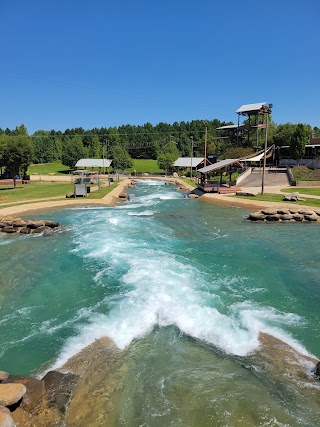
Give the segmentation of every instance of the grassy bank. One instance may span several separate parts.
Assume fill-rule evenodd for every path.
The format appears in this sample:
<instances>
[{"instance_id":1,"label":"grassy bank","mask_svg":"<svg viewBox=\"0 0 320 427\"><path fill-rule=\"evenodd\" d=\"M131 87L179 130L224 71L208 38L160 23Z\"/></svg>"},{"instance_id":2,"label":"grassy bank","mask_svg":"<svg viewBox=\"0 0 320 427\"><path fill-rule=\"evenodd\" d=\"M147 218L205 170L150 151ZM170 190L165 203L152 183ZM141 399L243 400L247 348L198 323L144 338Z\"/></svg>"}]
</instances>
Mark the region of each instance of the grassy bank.
<instances>
[{"instance_id":1,"label":"grassy bank","mask_svg":"<svg viewBox=\"0 0 320 427\"><path fill-rule=\"evenodd\" d=\"M64 175L69 173L70 172L70 168L66 166L62 165L62 163L60 162L53 162L55 163L39 164L30 165L27 171L28 176L29 175L35 174L42 175L46 175L52 173L56 175Z\"/></svg>"},{"instance_id":2,"label":"grassy bank","mask_svg":"<svg viewBox=\"0 0 320 427\"><path fill-rule=\"evenodd\" d=\"M287 202L283 200L283 195L279 194L275 194L267 193L268 194L253 196L254 197L240 196L229 196L231 197L243 199L248 200L260 201L273 202L284 203L290 205L298 204L299 205L311 206L316 207L320 207L320 199L314 199L310 198L306 199L303 201L291 202Z\"/></svg>"},{"instance_id":3,"label":"grassy bank","mask_svg":"<svg viewBox=\"0 0 320 427\"><path fill-rule=\"evenodd\" d=\"M165 171L159 168L157 162L157 160L143 159L134 159L133 163L133 167L129 169L128 170L129 173L134 174L134 170L137 173L164 173Z\"/></svg>"},{"instance_id":4,"label":"grassy bank","mask_svg":"<svg viewBox=\"0 0 320 427\"><path fill-rule=\"evenodd\" d=\"M74 189L73 184L61 182L33 182L29 184L16 186L16 189L8 186L0 186L0 208L5 207L11 204L16 204L30 202L35 202L43 200L54 199L59 197L64 198L66 194L73 193ZM98 191L88 194L87 199L99 199L103 197L118 185L118 183L114 183L107 187L103 187Z\"/></svg>"},{"instance_id":5,"label":"grassy bank","mask_svg":"<svg viewBox=\"0 0 320 427\"><path fill-rule=\"evenodd\" d=\"M318 187L309 187L305 188L299 187L293 187L295 188L290 188L281 190L282 192L289 193L293 193L297 192L303 194L318 196L320 196L320 188Z\"/></svg>"}]
</instances>

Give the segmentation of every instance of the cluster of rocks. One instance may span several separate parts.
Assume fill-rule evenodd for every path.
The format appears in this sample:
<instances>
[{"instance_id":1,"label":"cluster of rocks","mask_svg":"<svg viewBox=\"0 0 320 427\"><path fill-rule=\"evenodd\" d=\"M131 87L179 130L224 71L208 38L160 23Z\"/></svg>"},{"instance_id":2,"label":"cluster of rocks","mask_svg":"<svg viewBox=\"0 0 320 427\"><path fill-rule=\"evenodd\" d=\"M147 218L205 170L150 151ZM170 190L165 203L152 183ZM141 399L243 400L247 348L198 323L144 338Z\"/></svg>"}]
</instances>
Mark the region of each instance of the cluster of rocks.
<instances>
[{"instance_id":1,"label":"cluster of rocks","mask_svg":"<svg viewBox=\"0 0 320 427\"><path fill-rule=\"evenodd\" d=\"M285 201L293 201L291 202L300 201L305 201L305 199L300 198L300 196L298 192L293 192L295 193L290 193L285 195L283 199Z\"/></svg>"},{"instance_id":2,"label":"cluster of rocks","mask_svg":"<svg viewBox=\"0 0 320 427\"><path fill-rule=\"evenodd\" d=\"M51 232L61 226L58 222L48 220L25 220L17 217L11 216L0 216L0 232L14 234L20 233L21 234L40 234L38 233L48 234L53 233Z\"/></svg>"},{"instance_id":3,"label":"cluster of rocks","mask_svg":"<svg viewBox=\"0 0 320 427\"><path fill-rule=\"evenodd\" d=\"M78 376L70 373L65 374L57 371L49 371L42 379L38 379L28 376L18 376L10 375L6 372L0 370L0 427L6 427L23 426L23 427L55 425L61 425L66 412L67 406L72 396L76 384L78 380Z\"/></svg>"},{"instance_id":4,"label":"cluster of rocks","mask_svg":"<svg viewBox=\"0 0 320 427\"><path fill-rule=\"evenodd\" d=\"M315 222L320 223L320 209L311 209L305 208L301 209L293 207L289 207L287 208L274 208L276 209L270 208L264 209L256 212L250 213L248 219L255 222L259 221L268 222L274 221L283 222Z\"/></svg>"}]
</instances>

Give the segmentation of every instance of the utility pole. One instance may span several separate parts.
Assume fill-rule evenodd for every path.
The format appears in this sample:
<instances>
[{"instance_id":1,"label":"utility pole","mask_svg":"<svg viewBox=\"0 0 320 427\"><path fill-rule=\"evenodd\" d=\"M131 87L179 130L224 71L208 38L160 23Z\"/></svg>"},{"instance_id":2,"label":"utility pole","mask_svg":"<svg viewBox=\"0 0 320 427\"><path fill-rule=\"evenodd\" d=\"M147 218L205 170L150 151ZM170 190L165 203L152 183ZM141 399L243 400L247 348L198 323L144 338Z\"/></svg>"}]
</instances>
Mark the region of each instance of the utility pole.
<instances>
[{"instance_id":1,"label":"utility pole","mask_svg":"<svg viewBox=\"0 0 320 427\"><path fill-rule=\"evenodd\" d=\"M193 179L192 174L192 165L193 161L192 163L193 157L193 136L191 136L191 164L190 173L190 177L191 181Z\"/></svg>"},{"instance_id":2,"label":"utility pole","mask_svg":"<svg viewBox=\"0 0 320 427\"><path fill-rule=\"evenodd\" d=\"M268 121L269 113L266 113L266 126L265 141L264 154L263 169L262 180L261 193L263 196L264 192L265 172L266 166L266 157L267 149L268 131Z\"/></svg>"},{"instance_id":3,"label":"utility pole","mask_svg":"<svg viewBox=\"0 0 320 427\"><path fill-rule=\"evenodd\" d=\"M207 125L205 128L205 142L204 151L205 165L204 163L205 167L207 165L206 161L207 157Z\"/></svg>"}]
</instances>

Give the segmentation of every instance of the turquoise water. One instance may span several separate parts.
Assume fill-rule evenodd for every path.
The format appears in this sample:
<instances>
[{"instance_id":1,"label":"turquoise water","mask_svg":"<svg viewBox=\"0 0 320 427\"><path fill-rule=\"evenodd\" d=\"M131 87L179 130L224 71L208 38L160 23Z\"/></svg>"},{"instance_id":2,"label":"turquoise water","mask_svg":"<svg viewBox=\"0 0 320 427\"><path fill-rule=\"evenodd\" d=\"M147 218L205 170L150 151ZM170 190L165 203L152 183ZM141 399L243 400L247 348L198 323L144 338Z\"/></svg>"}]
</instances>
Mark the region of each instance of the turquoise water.
<instances>
[{"instance_id":1,"label":"turquoise water","mask_svg":"<svg viewBox=\"0 0 320 427\"><path fill-rule=\"evenodd\" d=\"M318 249L320 227L312 224L253 224L246 221L247 211L235 208L227 208L197 200L187 200L176 189L161 182L145 181L132 190L135 199L112 208L77 208L50 212L41 216L62 222L66 229L50 237L38 236L2 236L0 240L1 262L0 291L1 316L0 323L0 369L16 374L35 373L59 366L97 338L104 336L111 337L120 349L129 349L124 376L109 406L114 412L115 425L145 426L260 425L319 425L317 384L299 387L258 369L259 363L249 358L259 346L258 332L265 332L287 343L300 353L320 356L319 310L320 296ZM298 395L305 388L313 389L312 396Z\"/></svg>"}]
</instances>

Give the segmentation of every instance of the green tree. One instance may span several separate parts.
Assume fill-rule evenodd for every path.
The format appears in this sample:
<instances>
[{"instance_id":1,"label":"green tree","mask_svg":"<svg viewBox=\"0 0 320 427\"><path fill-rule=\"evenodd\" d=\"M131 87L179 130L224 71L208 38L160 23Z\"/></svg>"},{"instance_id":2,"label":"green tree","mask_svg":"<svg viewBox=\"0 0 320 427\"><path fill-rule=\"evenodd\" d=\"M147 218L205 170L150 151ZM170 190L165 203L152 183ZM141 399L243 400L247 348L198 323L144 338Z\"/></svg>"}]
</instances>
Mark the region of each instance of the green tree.
<instances>
[{"instance_id":1,"label":"green tree","mask_svg":"<svg viewBox=\"0 0 320 427\"><path fill-rule=\"evenodd\" d=\"M51 162L56 159L55 146L55 142L53 138L49 136L49 132L42 130L37 130L32 136L32 142L34 149L34 154L33 163L47 163Z\"/></svg>"},{"instance_id":2,"label":"green tree","mask_svg":"<svg viewBox=\"0 0 320 427\"><path fill-rule=\"evenodd\" d=\"M168 152L170 153L163 153L158 156L157 163L160 169L162 169L166 171L167 174L168 172L168 171L172 170L173 166L173 164L177 158L176 154L172 153Z\"/></svg>"},{"instance_id":3,"label":"green tree","mask_svg":"<svg viewBox=\"0 0 320 427\"><path fill-rule=\"evenodd\" d=\"M293 159L297 160L297 163L300 164L301 158L302 158L305 151L305 146L307 143L308 137L306 129L304 125L300 123L301 124L297 124L295 129L291 137L290 142L290 154L292 155Z\"/></svg>"},{"instance_id":4,"label":"green tree","mask_svg":"<svg viewBox=\"0 0 320 427\"><path fill-rule=\"evenodd\" d=\"M111 152L110 151L112 162L112 166L114 170L124 170L129 168L133 166L133 161L126 150L122 147L118 145L112 147Z\"/></svg>"},{"instance_id":5,"label":"green tree","mask_svg":"<svg viewBox=\"0 0 320 427\"><path fill-rule=\"evenodd\" d=\"M12 178L14 183L14 187L16 187L16 176L21 173L25 174L26 171L31 162L33 155L33 147L30 139L27 135L23 134L18 134L15 136L7 136L5 135L1 136L1 144L0 142L1 150L0 148L1 163L6 169Z\"/></svg>"},{"instance_id":6,"label":"green tree","mask_svg":"<svg viewBox=\"0 0 320 427\"><path fill-rule=\"evenodd\" d=\"M101 158L101 145L98 136L92 136L94 137L90 137L90 140L88 146L88 154L89 158Z\"/></svg>"},{"instance_id":7,"label":"green tree","mask_svg":"<svg viewBox=\"0 0 320 427\"><path fill-rule=\"evenodd\" d=\"M167 143L160 147L159 152L157 159L157 163L160 169L162 169L166 171L166 173L171 170L172 170L174 161L178 158L180 154L176 143L174 142L167 142Z\"/></svg>"},{"instance_id":8,"label":"green tree","mask_svg":"<svg viewBox=\"0 0 320 427\"><path fill-rule=\"evenodd\" d=\"M76 136L71 139L67 139L64 143L62 147L62 153L61 160L63 164L63 165L67 166L74 169L76 162L82 158L85 158L87 153L84 147L83 146L82 139L80 136Z\"/></svg>"},{"instance_id":9,"label":"green tree","mask_svg":"<svg viewBox=\"0 0 320 427\"><path fill-rule=\"evenodd\" d=\"M284 123L286 124L282 124L278 125L274 133L273 132L272 140L271 142L277 146L281 146L290 145L290 141L297 126L291 123Z\"/></svg>"}]
</instances>

